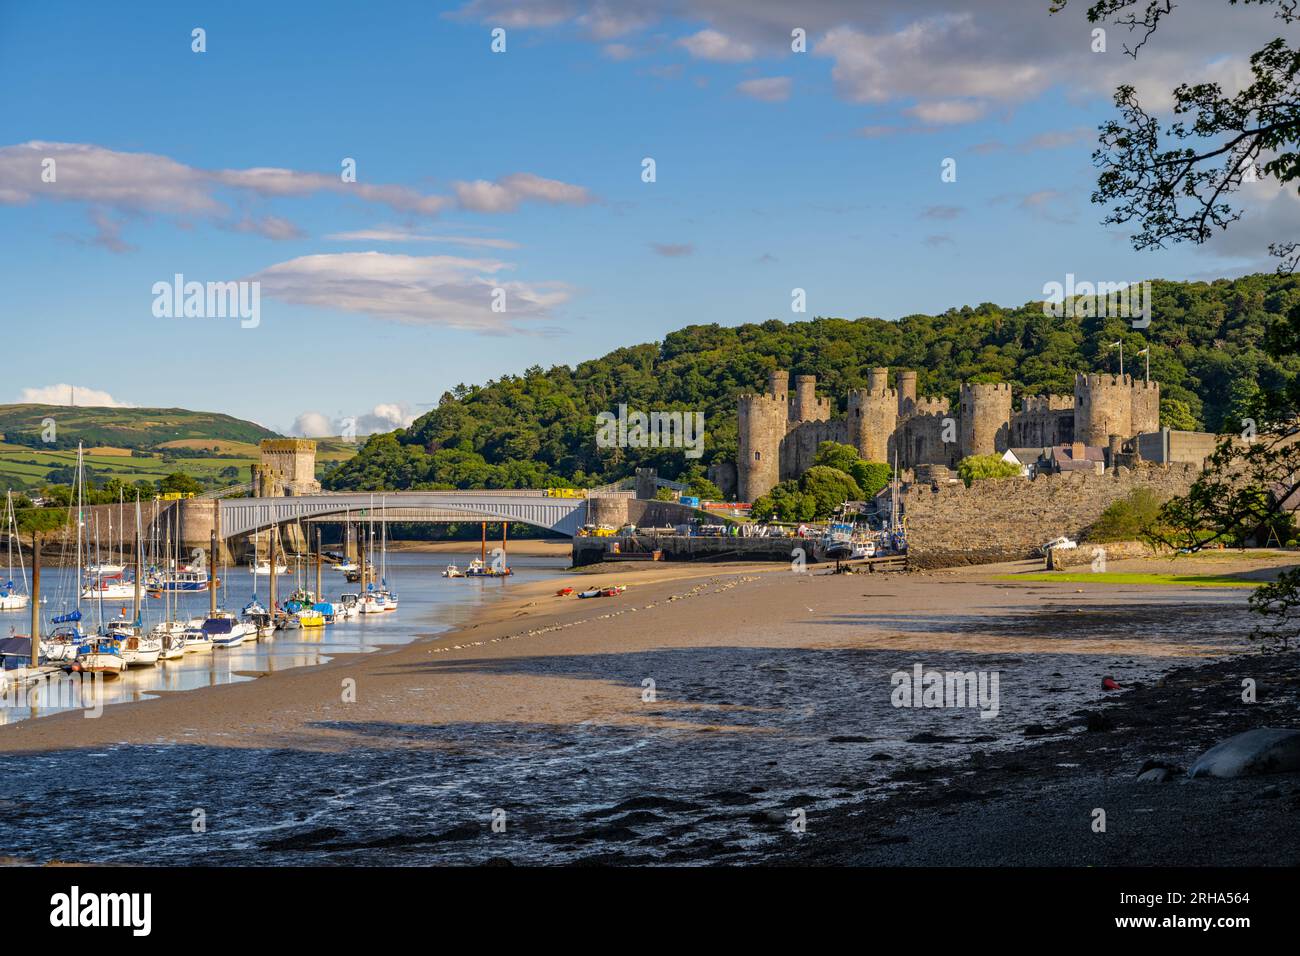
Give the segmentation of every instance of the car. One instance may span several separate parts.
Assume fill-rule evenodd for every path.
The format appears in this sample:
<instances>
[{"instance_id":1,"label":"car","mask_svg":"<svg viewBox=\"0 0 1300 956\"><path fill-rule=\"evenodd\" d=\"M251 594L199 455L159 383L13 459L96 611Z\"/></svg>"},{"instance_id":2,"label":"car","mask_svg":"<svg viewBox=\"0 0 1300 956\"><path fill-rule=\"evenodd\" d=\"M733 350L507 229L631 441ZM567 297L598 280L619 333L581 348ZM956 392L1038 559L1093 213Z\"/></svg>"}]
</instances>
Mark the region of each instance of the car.
<instances>
[{"instance_id":1,"label":"car","mask_svg":"<svg viewBox=\"0 0 1300 956\"><path fill-rule=\"evenodd\" d=\"M1067 550L1078 548L1077 542L1067 536L1061 536L1052 540L1041 546L1040 552L1045 555L1050 551L1054 549Z\"/></svg>"}]
</instances>

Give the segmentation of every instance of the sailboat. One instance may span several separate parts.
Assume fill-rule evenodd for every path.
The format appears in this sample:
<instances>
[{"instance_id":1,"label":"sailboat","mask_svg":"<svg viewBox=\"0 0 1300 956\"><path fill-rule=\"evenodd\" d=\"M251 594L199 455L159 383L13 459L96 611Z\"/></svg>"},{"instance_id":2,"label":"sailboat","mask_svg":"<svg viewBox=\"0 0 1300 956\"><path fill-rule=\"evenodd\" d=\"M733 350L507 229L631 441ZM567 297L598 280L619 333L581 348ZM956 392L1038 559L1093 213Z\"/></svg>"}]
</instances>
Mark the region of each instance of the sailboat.
<instances>
[{"instance_id":1,"label":"sailboat","mask_svg":"<svg viewBox=\"0 0 1300 956\"><path fill-rule=\"evenodd\" d=\"M69 500L67 521L75 530L75 559L72 566L76 571L65 580L65 588L70 585L76 606L69 611L66 601L69 593L61 588L60 601L64 612L51 617L51 626L41 644L41 650L48 662L62 664L74 664L86 637L81 625L83 618L81 609L82 591L79 579L83 559L84 501L83 449L79 442L73 495ZM67 539L65 538L60 563L67 566Z\"/></svg>"},{"instance_id":2,"label":"sailboat","mask_svg":"<svg viewBox=\"0 0 1300 956\"><path fill-rule=\"evenodd\" d=\"M19 610L26 608L31 603L25 568L22 560L21 543L17 547L22 585L20 590L14 579L14 563L13 559L17 534L17 526L12 497L12 491L8 491L6 503L6 532L8 551L8 573L4 582L0 584L0 611Z\"/></svg>"},{"instance_id":3,"label":"sailboat","mask_svg":"<svg viewBox=\"0 0 1300 956\"><path fill-rule=\"evenodd\" d=\"M381 503L381 551L380 584L379 594L383 597L383 607L385 611L396 611L398 607L398 594L388 586L386 578L386 563L387 541L386 535L387 523L386 498L382 498Z\"/></svg>"}]
</instances>

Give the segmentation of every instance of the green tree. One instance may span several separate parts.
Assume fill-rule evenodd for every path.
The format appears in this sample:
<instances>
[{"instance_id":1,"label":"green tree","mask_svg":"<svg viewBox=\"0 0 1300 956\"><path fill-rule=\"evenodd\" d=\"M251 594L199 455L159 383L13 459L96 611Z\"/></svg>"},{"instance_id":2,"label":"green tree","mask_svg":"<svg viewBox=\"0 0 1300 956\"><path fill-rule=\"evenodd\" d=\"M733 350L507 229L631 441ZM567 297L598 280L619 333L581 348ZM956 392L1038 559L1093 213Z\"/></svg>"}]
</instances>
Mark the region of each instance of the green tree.
<instances>
[{"instance_id":1,"label":"green tree","mask_svg":"<svg viewBox=\"0 0 1300 956\"><path fill-rule=\"evenodd\" d=\"M1003 460L999 454L967 456L958 463L957 474L968 487L976 480L1005 478L1018 476L1022 473L1020 466Z\"/></svg>"},{"instance_id":2,"label":"green tree","mask_svg":"<svg viewBox=\"0 0 1300 956\"><path fill-rule=\"evenodd\" d=\"M191 476L182 472L174 472L158 480L158 489L160 493L200 494L203 490L203 486Z\"/></svg>"},{"instance_id":3,"label":"green tree","mask_svg":"<svg viewBox=\"0 0 1300 956\"><path fill-rule=\"evenodd\" d=\"M1164 498L1151 488L1141 487L1134 490L1128 495L1111 503L1087 531L1085 536L1088 541L1095 542L1132 541L1148 539L1161 533L1158 526Z\"/></svg>"}]
</instances>

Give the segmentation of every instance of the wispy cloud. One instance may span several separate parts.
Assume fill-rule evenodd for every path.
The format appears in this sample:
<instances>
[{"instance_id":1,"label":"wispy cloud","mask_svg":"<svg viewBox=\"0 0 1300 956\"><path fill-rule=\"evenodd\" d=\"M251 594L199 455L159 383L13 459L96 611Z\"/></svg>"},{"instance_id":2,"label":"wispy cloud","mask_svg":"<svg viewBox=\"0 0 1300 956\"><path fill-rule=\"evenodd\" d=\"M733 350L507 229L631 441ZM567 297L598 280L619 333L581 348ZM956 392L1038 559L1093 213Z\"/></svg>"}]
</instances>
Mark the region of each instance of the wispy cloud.
<instances>
[{"instance_id":1,"label":"wispy cloud","mask_svg":"<svg viewBox=\"0 0 1300 956\"><path fill-rule=\"evenodd\" d=\"M694 34L679 39L677 43L697 59L719 62L735 63L752 60L756 55L756 50L752 45L732 38L715 29L704 29Z\"/></svg>"},{"instance_id":2,"label":"wispy cloud","mask_svg":"<svg viewBox=\"0 0 1300 956\"><path fill-rule=\"evenodd\" d=\"M658 255L671 258L682 257L693 255L695 248L694 244L690 243L651 243L652 248Z\"/></svg>"},{"instance_id":3,"label":"wispy cloud","mask_svg":"<svg viewBox=\"0 0 1300 956\"><path fill-rule=\"evenodd\" d=\"M52 201L86 203L97 231L93 242L120 253L131 248L120 236L123 219L167 214L183 224L202 219L222 228L278 240L302 239L305 233L291 221L275 215L234 214L225 194L240 199L302 198L324 193L346 196L404 214L433 218L453 206L481 213L507 213L525 202L582 205L596 201L586 188L522 171L495 181L455 182L454 196L430 194L402 185L343 181L340 175L267 167L209 171L189 166L158 154L122 152L91 144L34 141L0 148L0 205ZM45 160L53 160L54 181L44 182Z\"/></svg>"},{"instance_id":4,"label":"wispy cloud","mask_svg":"<svg viewBox=\"0 0 1300 956\"><path fill-rule=\"evenodd\" d=\"M744 95L765 102L783 102L789 99L791 93L792 81L790 77L779 76L775 77L756 78L744 81L737 85L737 90Z\"/></svg>"},{"instance_id":5,"label":"wispy cloud","mask_svg":"<svg viewBox=\"0 0 1300 956\"><path fill-rule=\"evenodd\" d=\"M374 228L332 233L324 237L330 241L357 242L428 242L458 245L473 248L487 248L507 250L519 248L519 244L510 240L501 238L470 236L426 234L407 227L397 226L383 226Z\"/></svg>"},{"instance_id":6,"label":"wispy cloud","mask_svg":"<svg viewBox=\"0 0 1300 956\"><path fill-rule=\"evenodd\" d=\"M263 296L293 304L356 313L401 323L499 332L524 330L520 324L549 317L554 308L571 298L571 288L560 282L529 283L505 280L502 275L514 266L501 260L438 256L422 257L372 252L308 255L269 267L250 278L260 281ZM504 311L494 311L494 303L503 303Z\"/></svg>"}]
</instances>

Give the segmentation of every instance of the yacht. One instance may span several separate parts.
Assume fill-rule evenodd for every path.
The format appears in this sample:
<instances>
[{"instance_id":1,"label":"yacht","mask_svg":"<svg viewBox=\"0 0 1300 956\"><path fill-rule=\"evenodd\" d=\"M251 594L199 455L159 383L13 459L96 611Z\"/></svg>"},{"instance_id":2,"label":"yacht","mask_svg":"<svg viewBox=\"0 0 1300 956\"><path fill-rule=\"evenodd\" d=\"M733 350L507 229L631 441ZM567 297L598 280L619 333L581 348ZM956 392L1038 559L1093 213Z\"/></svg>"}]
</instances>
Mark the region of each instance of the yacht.
<instances>
[{"instance_id":1,"label":"yacht","mask_svg":"<svg viewBox=\"0 0 1300 956\"><path fill-rule=\"evenodd\" d=\"M120 643L116 638L96 635L78 647L73 669L79 672L103 674L105 678L118 677L126 668L126 662L123 656Z\"/></svg>"}]
</instances>

